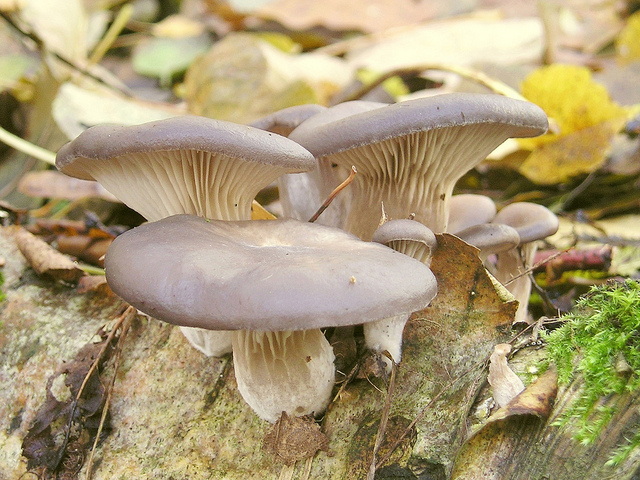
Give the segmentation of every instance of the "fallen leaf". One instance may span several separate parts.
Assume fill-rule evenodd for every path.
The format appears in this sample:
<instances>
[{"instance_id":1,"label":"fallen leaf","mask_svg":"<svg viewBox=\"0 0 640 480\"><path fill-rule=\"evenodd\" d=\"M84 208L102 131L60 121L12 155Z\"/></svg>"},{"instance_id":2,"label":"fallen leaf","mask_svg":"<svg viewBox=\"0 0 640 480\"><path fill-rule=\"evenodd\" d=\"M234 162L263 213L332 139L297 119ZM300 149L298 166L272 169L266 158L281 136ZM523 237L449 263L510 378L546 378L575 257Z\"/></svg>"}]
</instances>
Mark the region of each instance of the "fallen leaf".
<instances>
[{"instance_id":1,"label":"fallen leaf","mask_svg":"<svg viewBox=\"0 0 640 480\"><path fill-rule=\"evenodd\" d=\"M106 279L104 275L89 275L81 277L78 283L77 288L77 292L81 294L93 292L106 296L110 296L114 294L113 293L106 282Z\"/></svg>"},{"instance_id":2,"label":"fallen leaf","mask_svg":"<svg viewBox=\"0 0 640 480\"><path fill-rule=\"evenodd\" d=\"M542 419L546 418L550 415L558 390L558 374L554 367L550 367L545 373L527 387L509 403L500 409L488 419L487 423L496 422L517 415L533 415Z\"/></svg>"},{"instance_id":3,"label":"fallen leaf","mask_svg":"<svg viewBox=\"0 0 640 480\"><path fill-rule=\"evenodd\" d=\"M71 200L75 200L88 197L98 197L113 202L121 203L113 195L102 187L99 183L70 177L54 170L45 170L43 171L34 171L26 173L20 180L18 184L18 190L25 195L38 198L51 198Z\"/></svg>"},{"instance_id":4,"label":"fallen leaf","mask_svg":"<svg viewBox=\"0 0 640 480\"><path fill-rule=\"evenodd\" d=\"M539 59L543 49L543 29L541 21L537 18L507 19L491 17L486 17L444 20L413 27L389 34L379 39L355 38L352 43L345 43L347 61L356 68L367 68L380 73L427 64L437 64L463 66L470 66L482 62L489 62L503 65L521 64Z\"/></svg>"},{"instance_id":5,"label":"fallen leaf","mask_svg":"<svg viewBox=\"0 0 640 480\"><path fill-rule=\"evenodd\" d=\"M279 420L274 424L269 432L265 435L264 442L264 449L281 459L284 463L289 464L314 456L318 450L327 450L329 441L327 436L321 431L320 427L311 416L298 417L288 416L284 411Z\"/></svg>"},{"instance_id":6,"label":"fallen leaf","mask_svg":"<svg viewBox=\"0 0 640 480\"><path fill-rule=\"evenodd\" d=\"M64 474L77 473L84 460L84 454L76 455L87 449L93 442L101 415L101 407L105 399L105 390L98 374L99 368L89 374L92 365L97 358L108 336L107 331L99 330L101 341L96 343L88 343L80 350L72 361L67 363L47 380L46 399L39 409L31 426L22 443L23 454L27 459L27 467L29 471L43 471L50 475L58 473L59 477L50 476L46 478L61 478ZM107 348L108 353L99 360L99 365L103 365L108 358L112 348ZM77 402L75 401L82 387L82 391Z\"/></svg>"},{"instance_id":7,"label":"fallen leaf","mask_svg":"<svg viewBox=\"0 0 640 480\"><path fill-rule=\"evenodd\" d=\"M532 181L540 185L552 185L566 182L577 175L592 172L604 165L607 160L612 141L615 135L625 123L624 118L617 118L578 130L565 135L558 136L556 140L547 142L541 144L531 152L518 168L519 172Z\"/></svg>"},{"instance_id":8,"label":"fallen leaf","mask_svg":"<svg viewBox=\"0 0 640 480\"><path fill-rule=\"evenodd\" d=\"M195 61L185 76L185 99L191 113L241 123L248 123L281 109L291 106L309 103L326 104L330 96L349 82L353 76L353 71L343 60L326 55L315 53L292 55L283 52L264 40L249 34L231 34L215 44L207 53Z\"/></svg>"},{"instance_id":9,"label":"fallen leaf","mask_svg":"<svg viewBox=\"0 0 640 480\"><path fill-rule=\"evenodd\" d=\"M522 94L530 101L539 105L555 123L556 131L551 131L543 136L519 140L521 147L532 152L520 166L519 171L529 179L540 184L551 184L562 183L577 175L594 171L604 164L614 136L624 125L630 112L612 101L605 87L593 81L590 71L584 67L570 65L554 64L536 70L526 77L521 86Z\"/></svg>"},{"instance_id":10,"label":"fallen leaf","mask_svg":"<svg viewBox=\"0 0 640 480\"><path fill-rule=\"evenodd\" d=\"M522 147L531 150L540 145L556 141L559 137L613 120L623 119L628 116L627 110L612 101L609 94L604 86L594 81L590 71L585 67L571 65L555 64L539 68L527 76L521 85L521 93L525 98L541 107L557 124L559 128L559 133L551 132L542 136L519 140Z\"/></svg>"},{"instance_id":11,"label":"fallen leaf","mask_svg":"<svg viewBox=\"0 0 640 480\"><path fill-rule=\"evenodd\" d=\"M135 50L132 60L134 69L138 74L159 79L161 86L166 87L170 86L173 78L185 72L197 57L205 53L211 44L207 36L168 38L154 38L142 44Z\"/></svg>"},{"instance_id":12,"label":"fallen leaf","mask_svg":"<svg viewBox=\"0 0 640 480\"><path fill-rule=\"evenodd\" d=\"M542 441L537 436L546 418L550 415L557 392L557 372L553 369L549 369L537 380L529 386L506 406L502 408L489 418L485 424L468 439L458 452L450 478L458 480L466 479L473 480L482 480L510 478L527 478L518 476L519 465L511 458L522 458L516 454L523 449L529 449L532 444Z\"/></svg>"},{"instance_id":13,"label":"fallen leaf","mask_svg":"<svg viewBox=\"0 0 640 480\"><path fill-rule=\"evenodd\" d=\"M77 280L85 274L71 259L56 250L45 242L21 227L16 231L15 236L17 245L20 250L34 270L40 275L48 276L53 279L65 282L73 282Z\"/></svg>"},{"instance_id":14,"label":"fallen leaf","mask_svg":"<svg viewBox=\"0 0 640 480\"><path fill-rule=\"evenodd\" d=\"M97 87L92 89L84 88L69 82L60 86L52 106L52 115L57 125L66 135L68 139L73 139L90 126L106 123L133 125L168 118L183 113L179 110L170 108L164 105L150 103L123 98L106 89Z\"/></svg>"},{"instance_id":15,"label":"fallen leaf","mask_svg":"<svg viewBox=\"0 0 640 480\"><path fill-rule=\"evenodd\" d=\"M306 30L316 27L324 27L330 30L340 31L349 30L357 30L369 33L382 31L395 27L399 27L425 20L468 12L473 6L473 1L453 2L426 0L398 0L391 2L384 0L354 0L347 2L340 0L330 0L319 2L312 0L278 0L269 2L255 10L252 14L265 19L274 20L292 30Z\"/></svg>"},{"instance_id":16,"label":"fallen leaf","mask_svg":"<svg viewBox=\"0 0 640 480\"><path fill-rule=\"evenodd\" d=\"M522 381L511 369L508 364L506 356L511 352L512 348L510 344L499 344L494 347L494 351L490 358L488 381L491 386L492 395L498 407L502 407L506 405L525 389L524 385Z\"/></svg>"},{"instance_id":17,"label":"fallen leaf","mask_svg":"<svg viewBox=\"0 0 640 480\"><path fill-rule=\"evenodd\" d=\"M269 212L256 201L254 200L251 207L251 216L252 220L271 220L277 218Z\"/></svg>"}]
</instances>

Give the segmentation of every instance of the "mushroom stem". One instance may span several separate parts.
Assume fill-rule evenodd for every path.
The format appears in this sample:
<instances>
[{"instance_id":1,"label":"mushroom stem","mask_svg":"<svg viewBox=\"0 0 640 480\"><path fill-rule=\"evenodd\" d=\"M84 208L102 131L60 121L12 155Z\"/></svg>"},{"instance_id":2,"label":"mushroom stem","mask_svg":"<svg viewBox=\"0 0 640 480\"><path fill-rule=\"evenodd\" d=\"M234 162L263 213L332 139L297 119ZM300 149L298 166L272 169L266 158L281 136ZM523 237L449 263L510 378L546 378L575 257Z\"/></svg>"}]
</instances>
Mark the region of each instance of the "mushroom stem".
<instances>
[{"instance_id":1,"label":"mushroom stem","mask_svg":"<svg viewBox=\"0 0 640 480\"><path fill-rule=\"evenodd\" d=\"M299 416L322 413L328 405L335 379L334 356L331 346L319 329L293 331L268 331L240 330L233 332L232 339L235 374L239 390L245 401L249 404L259 417L273 423L280 417L283 411L290 415Z\"/></svg>"},{"instance_id":2,"label":"mushroom stem","mask_svg":"<svg viewBox=\"0 0 640 480\"><path fill-rule=\"evenodd\" d=\"M373 351L378 352L382 352L387 351L396 364L401 361L403 330L411 314L404 314L366 323L363 326L366 346ZM381 355L382 359L385 363L388 372L392 367L392 361L385 355Z\"/></svg>"},{"instance_id":3,"label":"mushroom stem","mask_svg":"<svg viewBox=\"0 0 640 480\"><path fill-rule=\"evenodd\" d=\"M231 343L232 331L216 331L195 327L182 327L181 325L180 329L182 333L188 341L193 347L207 356L219 357L231 352Z\"/></svg>"}]
</instances>

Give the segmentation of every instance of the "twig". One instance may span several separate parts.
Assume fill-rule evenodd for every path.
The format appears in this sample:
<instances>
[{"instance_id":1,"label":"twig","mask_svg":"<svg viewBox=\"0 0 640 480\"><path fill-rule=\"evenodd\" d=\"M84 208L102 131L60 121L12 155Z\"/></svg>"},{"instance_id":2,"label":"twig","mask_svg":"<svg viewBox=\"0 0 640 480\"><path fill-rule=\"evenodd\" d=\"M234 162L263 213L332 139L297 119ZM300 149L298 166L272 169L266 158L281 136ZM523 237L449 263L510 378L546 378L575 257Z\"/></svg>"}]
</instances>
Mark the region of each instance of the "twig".
<instances>
[{"instance_id":1,"label":"twig","mask_svg":"<svg viewBox=\"0 0 640 480\"><path fill-rule=\"evenodd\" d=\"M0 141L13 148L25 154L47 163L50 165L55 165L55 153L31 143L15 135L1 127L0 128Z\"/></svg>"},{"instance_id":2,"label":"twig","mask_svg":"<svg viewBox=\"0 0 640 480\"><path fill-rule=\"evenodd\" d=\"M30 39L41 50L45 50L50 53L58 60L79 73L113 89L128 97L133 97L133 94L128 87L124 86L112 81L108 78L103 78L89 71L84 67L67 58L61 54L47 49L44 41L35 34L36 33L26 31L13 20L10 15L4 12L0 11L0 17L4 19L8 24L23 36Z\"/></svg>"},{"instance_id":3,"label":"twig","mask_svg":"<svg viewBox=\"0 0 640 480\"><path fill-rule=\"evenodd\" d=\"M97 368L104 354L111 343L117 332L129 315L132 310L135 314L136 310L129 306L122 314L113 327L103 344L103 345L88 371L83 381L73 402L66 431L64 440L62 444L64 446L60 450L59 458L57 460L55 469L57 469L64 455L72 429L71 424L73 420L78 403L89 380Z\"/></svg>"},{"instance_id":4,"label":"twig","mask_svg":"<svg viewBox=\"0 0 640 480\"><path fill-rule=\"evenodd\" d=\"M558 257L574 249L576 247L569 247L569 248L559 251L539 262L528 268L524 271L516 276L512 277L511 279L503 284L505 287L523 276L532 274L533 272L541 266L544 265Z\"/></svg>"},{"instance_id":5,"label":"twig","mask_svg":"<svg viewBox=\"0 0 640 480\"><path fill-rule=\"evenodd\" d=\"M367 474L367 480L374 480L376 470L378 466L376 463L376 456L379 450L385 435L389 417L392 397L394 392L396 383L397 365L393 358L386 351L382 353L391 360L392 368L386 396L385 402L380 421L373 450L370 468Z\"/></svg>"},{"instance_id":6,"label":"twig","mask_svg":"<svg viewBox=\"0 0 640 480\"><path fill-rule=\"evenodd\" d=\"M125 4L119 11L116 17L107 31L96 47L94 49L89 59L89 65L97 64L103 57L111 47L116 39L122 31L131 17L134 9L131 4Z\"/></svg>"},{"instance_id":7,"label":"twig","mask_svg":"<svg viewBox=\"0 0 640 480\"><path fill-rule=\"evenodd\" d=\"M327 198L316 212L309 220L310 224L311 223L315 222L320 215L325 211L338 194L352 182L356 175L357 171L355 166L351 166L351 171L347 179L335 188Z\"/></svg>"},{"instance_id":8,"label":"twig","mask_svg":"<svg viewBox=\"0 0 640 480\"><path fill-rule=\"evenodd\" d=\"M433 63L435 64L426 64L410 67L399 68L383 74L370 84L364 86L359 90L355 92L347 98L341 98L340 102L360 99L363 96L390 78L396 76L417 75L428 70L434 70L450 72L472 80L488 88L494 92L514 99L525 100L518 92L504 83L496 79L489 76L483 72L466 67Z\"/></svg>"},{"instance_id":9,"label":"twig","mask_svg":"<svg viewBox=\"0 0 640 480\"><path fill-rule=\"evenodd\" d=\"M123 348L124 341L132 321L135 317L137 312L134 307L129 306L121 316L122 320L118 322L121 327L121 331L116 350L114 362L114 371L108 388L107 395L103 408L99 425L87 464L85 479L89 480L91 476L94 456L104 424L105 423L116 377Z\"/></svg>"}]
</instances>

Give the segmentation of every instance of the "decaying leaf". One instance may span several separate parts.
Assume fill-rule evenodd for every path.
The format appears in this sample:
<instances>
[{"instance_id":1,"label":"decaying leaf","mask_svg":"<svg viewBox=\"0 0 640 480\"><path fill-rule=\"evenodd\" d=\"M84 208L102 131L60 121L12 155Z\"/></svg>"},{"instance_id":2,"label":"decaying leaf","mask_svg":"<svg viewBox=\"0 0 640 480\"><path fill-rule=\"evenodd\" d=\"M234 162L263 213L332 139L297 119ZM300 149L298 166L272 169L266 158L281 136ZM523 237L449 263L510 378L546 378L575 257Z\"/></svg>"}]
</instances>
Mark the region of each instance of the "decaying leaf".
<instances>
[{"instance_id":1,"label":"decaying leaf","mask_svg":"<svg viewBox=\"0 0 640 480\"><path fill-rule=\"evenodd\" d=\"M187 72L185 79L185 96L191 113L242 123L247 123L285 107L307 103L326 103L330 96L352 79L352 69L340 59L316 53L293 55L282 52L272 45L254 35L244 34L231 34L215 44L207 53L195 61Z\"/></svg>"},{"instance_id":2,"label":"decaying leaf","mask_svg":"<svg viewBox=\"0 0 640 480\"><path fill-rule=\"evenodd\" d=\"M22 193L28 196L38 198L53 198L71 200L75 200L90 197L97 197L114 202L120 202L116 198L97 182L78 179L63 174L53 170L45 170L43 171L34 171L26 173L20 180L18 186L18 190Z\"/></svg>"},{"instance_id":3,"label":"decaying leaf","mask_svg":"<svg viewBox=\"0 0 640 480\"><path fill-rule=\"evenodd\" d=\"M88 127L103 123L126 124L126 125L139 124L168 118L184 112L166 105L150 103L132 99L123 98L104 88L96 87L92 89L84 88L69 82L60 86L52 105L52 115L58 126L66 135L69 139L73 139Z\"/></svg>"},{"instance_id":4,"label":"decaying leaf","mask_svg":"<svg viewBox=\"0 0 640 480\"><path fill-rule=\"evenodd\" d=\"M490 358L488 381L492 389L492 394L497 406L502 407L506 405L515 397L525 389L524 384L516 374L511 369L508 364L506 356L511 352L512 348L510 344L499 344L494 347L494 351Z\"/></svg>"},{"instance_id":5,"label":"decaying leaf","mask_svg":"<svg viewBox=\"0 0 640 480\"><path fill-rule=\"evenodd\" d=\"M56 250L43 241L24 229L21 228L16 231L15 236L16 242L20 250L35 271L40 275L47 276L56 280L67 282L72 282L76 281L85 274L71 259Z\"/></svg>"},{"instance_id":6,"label":"decaying leaf","mask_svg":"<svg viewBox=\"0 0 640 480\"><path fill-rule=\"evenodd\" d=\"M22 443L23 454L27 459L27 468L31 471L43 471L48 475L77 474L84 460L83 452L92 444L97 430L105 397L105 389L95 368L89 376L92 365L98 357L108 338L108 332L102 329L98 333L100 341L96 343L89 343L80 350L73 361L67 363L48 379L45 403L40 408L32 425ZM100 367L109 359L114 345L107 345L106 354L99 361Z\"/></svg>"},{"instance_id":7,"label":"decaying leaf","mask_svg":"<svg viewBox=\"0 0 640 480\"><path fill-rule=\"evenodd\" d=\"M81 278L78 283L77 290L80 294L91 292L95 292L102 295L109 296L114 295L107 283L104 275L88 275Z\"/></svg>"},{"instance_id":8,"label":"decaying leaf","mask_svg":"<svg viewBox=\"0 0 640 480\"><path fill-rule=\"evenodd\" d=\"M628 116L628 111L611 100L609 94L604 86L593 81L590 71L584 67L569 65L555 64L537 69L526 78L521 86L522 94L530 101L539 105L555 122L558 130L539 137L519 140L522 147L533 152L521 166L520 172L536 183L545 184L561 183L578 174L594 171L603 164L615 133L621 129Z\"/></svg>"},{"instance_id":9,"label":"decaying leaf","mask_svg":"<svg viewBox=\"0 0 640 480\"><path fill-rule=\"evenodd\" d=\"M520 458L517 453L534 445L540 430L544 425L544 421L550 414L557 392L557 374L554 369L550 369L519 395L489 418L483 427L470 437L460 449L450 478L458 480L466 479L473 480L500 480L506 478L530 478L526 472L522 476L516 459Z\"/></svg>"},{"instance_id":10,"label":"decaying leaf","mask_svg":"<svg viewBox=\"0 0 640 480\"><path fill-rule=\"evenodd\" d=\"M329 441L327 436L321 431L319 426L312 417L308 416L302 417L290 417L284 411L279 420L275 423L270 431L265 435L263 448L277 457L287 464L291 464L312 456L319 450L327 450Z\"/></svg>"}]
</instances>

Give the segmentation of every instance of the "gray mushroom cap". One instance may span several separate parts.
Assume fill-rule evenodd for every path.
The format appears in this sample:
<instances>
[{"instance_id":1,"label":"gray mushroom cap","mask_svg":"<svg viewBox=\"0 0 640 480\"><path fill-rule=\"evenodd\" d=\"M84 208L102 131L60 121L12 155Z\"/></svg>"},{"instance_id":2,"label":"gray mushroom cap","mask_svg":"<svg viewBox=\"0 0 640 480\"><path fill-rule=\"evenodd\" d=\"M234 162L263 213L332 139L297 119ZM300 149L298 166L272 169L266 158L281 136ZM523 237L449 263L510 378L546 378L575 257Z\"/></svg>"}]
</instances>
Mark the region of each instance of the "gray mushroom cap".
<instances>
[{"instance_id":1,"label":"gray mushroom cap","mask_svg":"<svg viewBox=\"0 0 640 480\"><path fill-rule=\"evenodd\" d=\"M437 246L437 240L435 234L426 226L414 220L404 219L389 220L375 230L371 241L388 246L394 250L416 259L429 266L433 253Z\"/></svg>"},{"instance_id":2,"label":"gray mushroom cap","mask_svg":"<svg viewBox=\"0 0 640 480\"><path fill-rule=\"evenodd\" d=\"M61 172L74 177L98 181L119 199L151 221L175 214L186 213L229 220L250 219L251 203L258 191L285 173L306 171L315 167L316 162L313 156L301 146L284 137L251 127L196 116L184 116L133 126L104 125L92 127L61 148L57 155L56 165Z\"/></svg>"},{"instance_id":3,"label":"gray mushroom cap","mask_svg":"<svg viewBox=\"0 0 640 480\"><path fill-rule=\"evenodd\" d=\"M465 125L493 123L509 127L505 137L525 137L536 136L546 132L548 128L547 116L539 107L529 102L516 100L498 95L463 93L454 93L411 100L373 109L335 121L327 123L321 128L314 129L313 134L302 139L297 134L294 138L317 157L321 157L368 144L378 143L394 137L404 136L421 131Z\"/></svg>"},{"instance_id":4,"label":"gray mushroom cap","mask_svg":"<svg viewBox=\"0 0 640 480\"><path fill-rule=\"evenodd\" d=\"M507 225L502 224L484 223L485 224L473 225L454 234L471 245L479 249L484 255L488 255L511 249L517 247L520 242L520 238L517 231L513 228Z\"/></svg>"},{"instance_id":5,"label":"gray mushroom cap","mask_svg":"<svg viewBox=\"0 0 640 480\"><path fill-rule=\"evenodd\" d=\"M326 107L318 104L305 104L285 108L263 117L250 123L250 126L263 130L269 131L284 136L288 136L296 127L309 118L326 110Z\"/></svg>"},{"instance_id":6,"label":"gray mushroom cap","mask_svg":"<svg viewBox=\"0 0 640 480\"><path fill-rule=\"evenodd\" d=\"M313 153L320 163L331 162L346 168L354 165L358 171L351 188L353 197L350 212L343 228L368 241L379 224L382 203L389 218L407 218L410 214L437 233L447 231L450 200L455 184L461 176L486 158L489 153L508 138L534 136L546 132L548 124L545 112L532 103L490 94L459 94L440 95L402 102L355 114L312 128L307 125L319 121L320 115L312 117L291 133L290 137Z\"/></svg>"},{"instance_id":7,"label":"gray mushroom cap","mask_svg":"<svg viewBox=\"0 0 640 480\"><path fill-rule=\"evenodd\" d=\"M556 233L558 229L559 223L557 216L544 206L527 202L515 202L505 207L497 213L492 222L496 224L504 224L513 228L517 231L520 238L520 244L525 244L545 238Z\"/></svg>"},{"instance_id":8,"label":"gray mushroom cap","mask_svg":"<svg viewBox=\"0 0 640 480\"><path fill-rule=\"evenodd\" d=\"M138 227L119 236L110 247L105 260L107 280L114 292L145 313L170 323L209 329L300 330L361 323L426 308L436 280L429 268L417 261L376 243L363 242L338 229L287 219L281 220L224 222L188 215L177 215Z\"/></svg>"},{"instance_id":9,"label":"gray mushroom cap","mask_svg":"<svg viewBox=\"0 0 640 480\"><path fill-rule=\"evenodd\" d=\"M493 200L485 195L473 194L458 194L451 197L447 231L454 234L472 226L489 223L493 219L497 212L496 206Z\"/></svg>"},{"instance_id":10,"label":"gray mushroom cap","mask_svg":"<svg viewBox=\"0 0 640 480\"><path fill-rule=\"evenodd\" d=\"M94 180L88 161L104 161L114 158L154 152L169 152L183 150L192 150L218 154L250 162L279 166L294 171L304 171L314 167L315 163L305 150L295 143L275 134L251 127L208 118L187 115L133 126L109 125L99 125L89 128L75 139L62 147L56 157L56 167L65 174L87 180Z\"/></svg>"}]
</instances>

